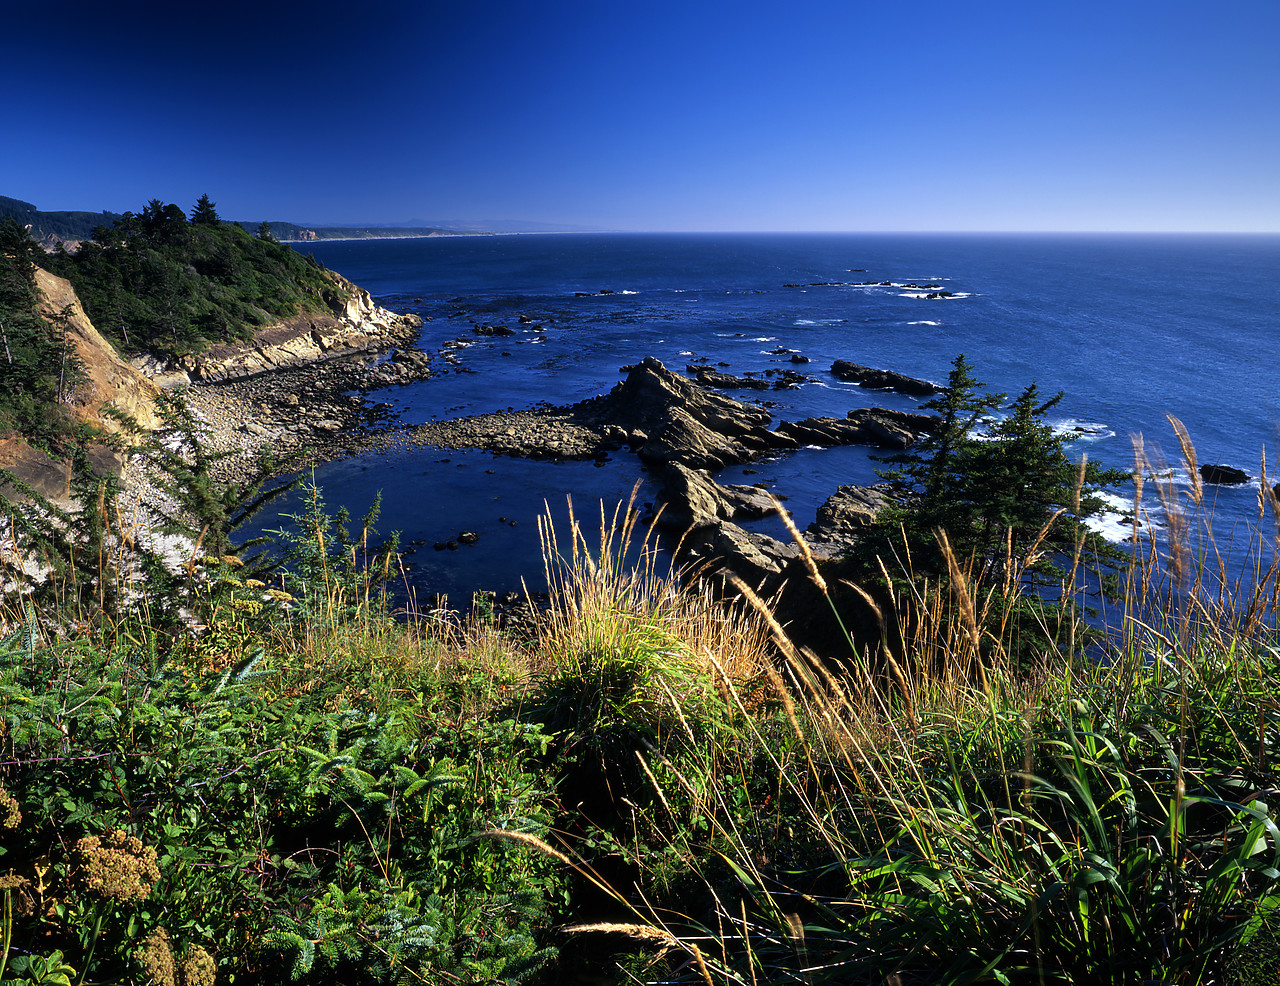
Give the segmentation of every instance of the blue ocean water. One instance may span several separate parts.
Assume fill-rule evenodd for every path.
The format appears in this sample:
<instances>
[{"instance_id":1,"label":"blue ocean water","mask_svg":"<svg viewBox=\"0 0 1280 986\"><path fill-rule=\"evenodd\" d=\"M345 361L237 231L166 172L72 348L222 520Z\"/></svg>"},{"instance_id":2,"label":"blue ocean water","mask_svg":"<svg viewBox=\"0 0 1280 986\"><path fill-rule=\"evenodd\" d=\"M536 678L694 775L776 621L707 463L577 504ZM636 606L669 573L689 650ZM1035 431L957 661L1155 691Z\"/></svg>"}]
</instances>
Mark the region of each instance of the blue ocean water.
<instances>
[{"instance_id":1,"label":"blue ocean water","mask_svg":"<svg viewBox=\"0 0 1280 986\"><path fill-rule=\"evenodd\" d=\"M1262 450L1275 448L1280 427L1280 237L1227 235L761 234L540 234L301 244L299 248L366 288L386 307L425 316L419 347L432 352L454 338L471 342L458 356L470 373L450 373L370 395L393 405L404 423L581 399L606 391L621 379L619 367L652 354L676 370L703 356L732 374L796 368L813 379L796 390L736 393L740 399L765 400L776 419L843 414L859 406L914 407L916 400L839 383L827 370L839 358L942 382L956 353L964 353L991 390L1014 395L1034 380L1043 394L1066 392L1055 425L1084 429L1074 448L1108 465L1131 468L1135 434L1177 464L1178 446L1165 414L1183 420L1203 462L1235 465L1257 478ZM618 451L604 466L499 459L481 452L415 451L332 462L315 473L330 502L361 513L377 489L383 492L382 530L427 543L410 556L416 589L464 599L475 588L518 589L523 576L536 584L542 571L534 523L546 500L563 516L566 493L579 508L624 497L644 472L636 457ZM811 450L724 471L722 482L764 482L786 497L802 529L837 484L874 482L877 464L865 448ZM1246 526L1257 513L1257 479L1250 487L1213 487L1221 531ZM456 552L433 552L431 544L474 529L481 540ZM514 336L479 337L471 323L509 325ZM807 365L790 363L793 351L811 359Z\"/></svg>"}]
</instances>

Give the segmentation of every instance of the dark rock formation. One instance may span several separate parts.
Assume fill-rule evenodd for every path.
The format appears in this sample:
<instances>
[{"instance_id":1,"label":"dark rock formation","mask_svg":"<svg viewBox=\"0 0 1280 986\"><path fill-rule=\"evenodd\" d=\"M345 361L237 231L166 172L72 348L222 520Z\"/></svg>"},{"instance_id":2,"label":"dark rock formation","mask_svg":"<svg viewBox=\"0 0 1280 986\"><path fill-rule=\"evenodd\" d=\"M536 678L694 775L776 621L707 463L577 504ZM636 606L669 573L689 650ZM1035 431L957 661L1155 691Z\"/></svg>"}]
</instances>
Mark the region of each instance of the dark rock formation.
<instances>
[{"instance_id":1,"label":"dark rock formation","mask_svg":"<svg viewBox=\"0 0 1280 986\"><path fill-rule=\"evenodd\" d=\"M1247 483L1250 478L1246 472L1234 467L1217 464L1205 464L1200 466L1199 471L1204 482L1217 485L1241 485Z\"/></svg>"},{"instance_id":2,"label":"dark rock formation","mask_svg":"<svg viewBox=\"0 0 1280 986\"><path fill-rule=\"evenodd\" d=\"M699 384L720 389L754 389L767 390L770 386L769 382L760 378L742 377L721 373L706 366L697 366L691 365L686 368L692 373Z\"/></svg>"},{"instance_id":3,"label":"dark rock formation","mask_svg":"<svg viewBox=\"0 0 1280 986\"><path fill-rule=\"evenodd\" d=\"M784 569L800 553L794 543L786 544L765 534L749 532L730 522L725 521L715 525L696 529L683 541L682 552L685 560L703 570L705 575L736 575L753 588L768 592L775 586Z\"/></svg>"},{"instance_id":4,"label":"dark rock formation","mask_svg":"<svg viewBox=\"0 0 1280 986\"><path fill-rule=\"evenodd\" d=\"M677 462L669 463L662 475L663 486L655 506L661 508L658 518L659 526L679 532L714 525L723 520L758 519L776 511L773 501L766 492L754 486L718 485L706 471L691 469Z\"/></svg>"},{"instance_id":5,"label":"dark rock formation","mask_svg":"<svg viewBox=\"0 0 1280 986\"><path fill-rule=\"evenodd\" d=\"M831 367L832 374L844 381L857 383L864 388L890 390L912 396L927 396L942 392L943 388L930 382L910 377L891 371L881 370L842 360L836 360Z\"/></svg>"},{"instance_id":6,"label":"dark rock formation","mask_svg":"<svg viewBox=\"0 0 1280 986\"><path fill-rule=\"evenodd\" d=\"M846 553L855 545L860 535L875 523L880 512L893 501L886 488L851 485L842 485L818 509L815 521L806 528L807 540L815 555L822 557L837 557Z\"/></svg>"},{"instance_id":7,"label":"dark rock formation","mask_svg":"<svg viewBox=\"0 0 1280 986\"><path fill-rule=\"evenodd\" d=\"M800 445L814 445L826 447L854 444L867 444L900 450L909 447L925 432L933 427L936 419L928 415L907 413L880 408L851 410L845 419L825 417L780 423L775 432Z\"/></svg>"},{"instance_id":8,"label":"dark rock formation","mask_svg":"<svg viewBox=\"0 0 1280 986\"><path fill-rule=\"evenodd\" d=\"M582 411L598 423L606 422L646 436L637 453L649 463L679 462L692 468L719 470L726 465L749 461L766 451L791 444L777 438L766 427L773 418L767 411L712 392L671 371L655 358L648 357L631 368L626 379L605 396L589 403Z\"/></svg>"}]
</instances>

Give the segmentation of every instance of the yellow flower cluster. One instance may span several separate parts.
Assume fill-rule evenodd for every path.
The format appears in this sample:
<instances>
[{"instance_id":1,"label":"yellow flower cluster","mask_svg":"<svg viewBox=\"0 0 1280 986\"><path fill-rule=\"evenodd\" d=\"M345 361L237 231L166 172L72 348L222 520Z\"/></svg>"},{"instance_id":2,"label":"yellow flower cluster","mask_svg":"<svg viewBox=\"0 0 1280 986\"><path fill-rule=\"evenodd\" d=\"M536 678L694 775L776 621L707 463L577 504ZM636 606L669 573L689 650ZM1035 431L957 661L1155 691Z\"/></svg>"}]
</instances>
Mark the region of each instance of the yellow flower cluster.
<instances>
[{"instance_id":1,"label":"yellow flower cluster","mask_svg":"<svg viewBox=\"0 0 1280 986\"><path fill-rule=\"evenodd\" d=\"M136 955L140 968L149 981L157 986L214 986L216 971L216 962L207 950L199 946L189 946L185 951L180 962L175 960L172 943L165 928L159 927L146 938Z\"/></svg>"},{"instance_id":2,"label":"yellow flower cluster","mask_svg":"<svg viewBox=\"0 0 1280 986\"><path fill-rule=\"evenodd\" d=\"M21 820L21 814L18 801L0 784L0 824L0 828L11 830L17 827Z\"/></svg>"},{"instance_id":3,"label":"yellow flower cluster","mask_svg":"<svg viewBox=\"0 0 1280 986\"><path fill-rule=\"evenodd\" d=\"M138 962L144 974L150 981L158 986L176 986L176 968L169 937L167 931L161 927L152 932L144 941L142 946L136 954Z\"/></svg>"},{"instance_id":4,"label":"yellow flower cluster","mask_svg":"<svg viewBox=\"0 0 1280 986\"><path fill-rule=\"evenodd\" d=\"M200 946L190 946L184 953L181 965L181 983L185 986L214 986L216 971L216 962L210 953Z\"/></svg>"},{"instance_id":5,"label":"yellow flower cluster","mask_svg":"<svg viewBox=\"0 0 1280 986\"><path fill-rule=\"evenodd\" d=\"M160 877L155 849L143 845L139 839L129 836L118 828L104 837L90 836L82 838L76 843L75 852L83 872L84 883L90 892L102 897L128 902L144 900Z\"/></svg>"}]
</instances>

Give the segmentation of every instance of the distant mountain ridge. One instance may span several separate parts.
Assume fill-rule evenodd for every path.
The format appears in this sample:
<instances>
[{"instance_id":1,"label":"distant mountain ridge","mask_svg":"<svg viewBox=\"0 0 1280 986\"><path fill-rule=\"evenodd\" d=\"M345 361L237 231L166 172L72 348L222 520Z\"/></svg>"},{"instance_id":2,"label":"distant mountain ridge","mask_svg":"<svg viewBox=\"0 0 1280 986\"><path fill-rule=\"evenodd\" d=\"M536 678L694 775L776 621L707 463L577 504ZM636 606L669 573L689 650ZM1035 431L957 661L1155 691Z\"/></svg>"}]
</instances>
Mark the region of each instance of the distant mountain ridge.
<instances>
[{"instance_id":1,"label":"distant mountain ridge","mask_svg":"<svg viewBox=\"0 0 1280 986\"><path fill-rule=\"evenodd\" d=\"M30 226L32 237L44 247L51 249L61 242L79 241L91 238L93 229L101 225L108 227L123 216L107 211L98 212L80 211L41 211L34 204L6 196L0 196L0 218L11 217L22 226Z\"/></svg>"}]
</instances>

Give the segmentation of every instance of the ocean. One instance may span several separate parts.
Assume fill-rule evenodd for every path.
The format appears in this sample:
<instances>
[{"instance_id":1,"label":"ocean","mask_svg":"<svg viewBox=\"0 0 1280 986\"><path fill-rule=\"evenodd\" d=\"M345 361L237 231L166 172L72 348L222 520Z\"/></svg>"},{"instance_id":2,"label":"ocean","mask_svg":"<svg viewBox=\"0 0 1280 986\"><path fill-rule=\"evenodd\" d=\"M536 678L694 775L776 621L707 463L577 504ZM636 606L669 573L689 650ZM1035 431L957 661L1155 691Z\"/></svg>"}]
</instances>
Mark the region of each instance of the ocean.
<instances>
[{"instance_id":1,"label":"ocean","mask_svg":"<svg viewBox=\"0 0 1280 986\"><path fill-rule=\"evenodd\" d=\"M1052 424L1079 437L1072 449L1106 465L1133 468L1133 436L1176 468L1181 456L1166 414L1183 421L1203 462L1237 466L1254 478L1244 487L1210 487L1218 535L1242 543L1257 514L1261 455L1275 449L1280 428L1280 236L1088 234L523 234L297 244L297 248L364 287L385 307L425 317L419 347L432 353L456 338L471 344L455 351L461 365L422 382L371 393L405 424L549 403L562 406L609 390L622 376L618 368L652 355L677 371L704 356L730 375L794 368L811 378L797 390L730 392L742 400L765 400L776 420L845 413L859 407L914 408L918 400L841 383L828 372L833 360L842 359L944 383L954 356L963 352L989 390L1014 396L1033 380L1044 395L1065 392ZM536 462L467 451L413 450L333 461L314 472L330 507L346 506L356 518L382 493L381 532L400 531L412 590L464 603L476 588L504 592L543 585L536 519L548 509L563 524L569 495L579 517L610 508L641 480L640 501L654 498L640 460L623 449L602 464ZM812 449L723 471L720 482L760 482L784 497L801 529L838 484L877 482L874 449ZM433 549L465 529L479 534L478 542L454 551ZM472 323L509 326L514 336L478 336ZM289 522L269 515L256 526L269 529ZM1120 539L1128 530L1116 521L1109 532Z\"/></svg>"}]
</instances>

